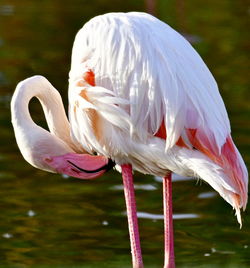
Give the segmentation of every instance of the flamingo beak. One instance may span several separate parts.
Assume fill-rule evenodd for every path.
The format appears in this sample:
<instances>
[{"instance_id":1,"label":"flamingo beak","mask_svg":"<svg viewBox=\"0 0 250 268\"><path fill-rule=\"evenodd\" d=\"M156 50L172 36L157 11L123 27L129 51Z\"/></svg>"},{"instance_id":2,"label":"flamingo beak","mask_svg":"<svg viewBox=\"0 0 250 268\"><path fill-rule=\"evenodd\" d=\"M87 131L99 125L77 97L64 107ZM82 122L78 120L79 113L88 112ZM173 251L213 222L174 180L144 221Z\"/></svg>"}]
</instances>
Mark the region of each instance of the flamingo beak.
<instances>
[{"instance_id":1,"label":"flamingo beak","mask_svg":"<svg viewBox=\"0 0 250 268\"><path fill-rule=\"evenodd\" d=\"M103 156L96 156L85 154L68 153L68 154L58 156L48 157L44 159L47 165L58 173L65 174L72 177L83 179L93 179L100 176L109 170L113 168L115 164L112 160L107 158Z\"/></svg>"}]
</instances>

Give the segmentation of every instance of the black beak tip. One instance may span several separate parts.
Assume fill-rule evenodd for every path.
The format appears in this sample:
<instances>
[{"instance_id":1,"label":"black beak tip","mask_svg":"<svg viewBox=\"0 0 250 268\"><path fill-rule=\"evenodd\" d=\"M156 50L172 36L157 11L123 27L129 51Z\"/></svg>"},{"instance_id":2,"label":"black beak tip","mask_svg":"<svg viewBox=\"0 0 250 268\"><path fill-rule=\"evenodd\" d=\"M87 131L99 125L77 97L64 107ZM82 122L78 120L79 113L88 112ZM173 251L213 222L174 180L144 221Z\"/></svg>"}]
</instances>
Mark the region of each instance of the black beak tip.
<instances>
[{"instance_id":1,"label":"black beak tip","mask_svg":"<svg viewBox=\"0 0 250 268\"><path fill-rule=\"evenodd\" d=\"M108 161L107 165L106 166L106 171L109 171L110 170L116 165L114 161L109 158Z\"/></svg>"}]
</instances>

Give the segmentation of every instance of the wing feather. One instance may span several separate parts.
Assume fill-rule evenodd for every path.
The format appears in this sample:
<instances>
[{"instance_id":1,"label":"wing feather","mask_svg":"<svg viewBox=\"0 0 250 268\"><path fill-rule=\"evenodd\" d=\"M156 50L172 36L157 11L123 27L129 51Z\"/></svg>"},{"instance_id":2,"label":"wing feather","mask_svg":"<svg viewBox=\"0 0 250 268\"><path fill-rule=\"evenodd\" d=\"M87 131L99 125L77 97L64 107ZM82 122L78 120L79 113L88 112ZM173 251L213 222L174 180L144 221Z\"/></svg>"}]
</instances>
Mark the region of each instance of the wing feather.
<instances>
[{"instance_id":1,"label":"wing feather","mask_svg":"<svg viewBox=\"0 0 250 268\"><path fill-rule=\"evenodd\" d=\"M90 86L86 89L89 104L85 107L93 105L98 114L107 122L113 140L118 141L114 144L122 144L124 137L120 132L127 133L127 139L131 138L132 134L136 133L138 140L145 145L147 140L155 135L166 140L165 147L166 152L177 146L200 151L225 171L224 182L227 178L228 185L232 185L235 194L230 195L230 202L238 211L241 206L245 207L247 199L247 171L243 161L232 140L229 119L216 82L209 70L199 55L185 39L168 25L147 14L133 12L131 13L112 13L96 17L88 22L78 33L75 40L72 57L72 68L70 74L70 85L84 78L84 71L89 70L94 72L96 86ZM77 128L77 124L86 130L85 124L91 124L91 119L83 107L76 110L75 116L74 135L88 146L98 148L98 142L89 129L83 135ZM223 185L218 175L217 181L206 179L212 186L217 184L216 188L226 200L227 193L222 191ZM78 87L72 86L70 95ZM82 97L78 95L75 100ZM217 185L221 184L221 188Z\"/></svg>"}]
</instances>

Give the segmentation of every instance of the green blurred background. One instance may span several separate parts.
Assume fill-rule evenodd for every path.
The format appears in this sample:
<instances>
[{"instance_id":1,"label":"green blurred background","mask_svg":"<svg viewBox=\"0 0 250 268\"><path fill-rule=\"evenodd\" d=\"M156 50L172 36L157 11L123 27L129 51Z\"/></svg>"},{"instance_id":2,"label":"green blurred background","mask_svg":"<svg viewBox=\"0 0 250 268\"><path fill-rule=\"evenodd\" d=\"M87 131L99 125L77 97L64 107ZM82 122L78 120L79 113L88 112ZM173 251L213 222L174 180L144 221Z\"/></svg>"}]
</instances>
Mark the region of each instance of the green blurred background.
<instances>
[{"instance_id":1,"label":"green blurred background","mask_svg":"<svg viewBox=\"0 0 250 268\"><path fill-rule=\"evenodd\" d=\"M119 11L150 11L184 35L198 51L214 75L218 83L229 114L234 139L248 166L250 166L250 111L249 70L249 22L250 8L249 1L243 0L200 1L196 0L157 0L152 8L144 1L73 0L69 1L49 0L34 1L30 0L0 0L0 143L1 147L0 156L0 267L131 267L130 251L122 188L120 175L116 172L110 172L97 180L88 182L47 173L33 168L24 161L16 145L10 119L9 103L16 84L21 80L35 74L44 75L61 93L67 106L67 83L72 45L76 33L86 21L94 16L108 12ZM250 267L250 219L248 208L243 215L243 228L240 230L231 207L217 195L213 191L208 185L191 180L183 180L176 178L173 185L174 213L181 219L175 219L175 242L177 267ZM163 263L163 230L161 182L156 178L135 173L138 208L141 216L139 220L145 267L161 267ZM33 119L42 126L46 126L41 108L38 102L34 100L30 106Z\"/></svg>"}]
</instances>

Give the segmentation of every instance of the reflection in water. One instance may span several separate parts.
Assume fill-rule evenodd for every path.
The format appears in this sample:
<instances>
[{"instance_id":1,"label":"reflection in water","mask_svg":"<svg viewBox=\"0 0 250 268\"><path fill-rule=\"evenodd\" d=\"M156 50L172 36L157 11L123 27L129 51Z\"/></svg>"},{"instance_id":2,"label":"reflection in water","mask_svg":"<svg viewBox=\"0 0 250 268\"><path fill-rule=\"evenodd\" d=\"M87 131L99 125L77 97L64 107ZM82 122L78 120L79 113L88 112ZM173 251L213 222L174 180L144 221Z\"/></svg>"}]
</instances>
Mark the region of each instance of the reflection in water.
<instances>
[{"instance_id":1,"label":"reflection in water","mask_svg":"<svg viewBox=\"0 0 250 268\"><path fill-rule=\"evenodd\" d=\"M228 251L218 250L214 248L211 248L211 252L213 253L224 254L235 254L235 252L233 251Z\"/></svg>"},{"instance_id":2,"label":"reflection in water","mask_svg":"<svg viewBox=\"0 0 250 268\"><path fill-rule=\"evenodd\" d=\"M28 216L30 217L34 217L36 214L33 210L29 210L27 213Z\"/></svg>"},{"instance_id":3,"label":"reflection in water","mask_svg":"<svg viewBox=\"0 0 250 268\"><path fill-rule=\"evenodd\" d=\"M137 190L153 191L157 189L158 188L151 184L134 184L134 188ZM122 184L120 185L115 185L111 187L111 190L122 190L122 192L124 188Z\"/></svg>"},{"instance_id":4,"label":"reflection in water","mask_svg":"<svg viewBox=\"0 0 250 268\"><path fill-rule=\"evenodd\" d=\"M9 233L5 233L1 236L4 238L9 239L13 237L13 235Z\"/></svg>"},{"instance_id":5,"label":"reflection in water","mask_svg":"<svg viewBox=\"0 0 250 268\"><path fill-rule=\"evenodd\" d=\"M198 196L198 198L203 199L212 198L216 196L217 196L219 195L215 192L202 192L204 193L200 193Z\"/></svg>"},{"instance_id":6,"label":"reflection in water","mask_svg":"<svg viewBox=\"0 0 250 268\"><path fill-rule=\"evenodd\" d=\"M8 16L13 15L14 11L14 6L10 5L1 5L0 8L0 15L4 16Z\"/></svg>"},{"instance_id":7,"label":"reflection in water","mask_svg":"<svg viewBox=\"0 0 250 268\"><path fill-rule=\"evenodd\" d=\"M184 177L177 174L172 174L172 182L179 182L186 181L195 180L193 179L197 180L197 179L190 177ZM155 181L163 183L162 182L162 177L156 176L154 176L155 180Z\"/></svg>"},{"instance_id":8,"label":"reflection in water","mask_svg":"<svg viewBox=\"0 0 250 268\"><path fill-rule=\"evenodd\" d=\"M160 214L155 214L144 212L137 212L138 219L139 218L147 219L158 220L162 220L164 219L164 215ZM192 219L199 218L200 216L196 214L173 214L173 219L175 220Z\"/></svg>"}]
</instances>

